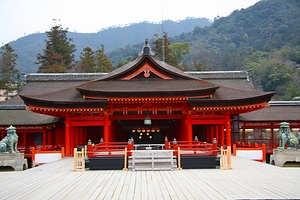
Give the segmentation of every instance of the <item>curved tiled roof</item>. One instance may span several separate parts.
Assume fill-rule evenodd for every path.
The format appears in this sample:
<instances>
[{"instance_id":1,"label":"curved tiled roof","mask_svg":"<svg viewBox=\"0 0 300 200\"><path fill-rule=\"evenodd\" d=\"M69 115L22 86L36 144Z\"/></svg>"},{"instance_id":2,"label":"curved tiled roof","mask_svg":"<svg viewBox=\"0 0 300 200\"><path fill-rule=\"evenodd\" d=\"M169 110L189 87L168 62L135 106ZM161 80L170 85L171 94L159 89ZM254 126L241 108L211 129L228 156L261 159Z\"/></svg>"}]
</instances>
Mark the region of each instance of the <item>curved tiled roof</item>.
<instances>
[{"instance_id":1,"label":"curved tiled roof","mask_svg":"<svg viewBox=\"0 0 300 200\"><path fill-rule=\"evenodd\" d=\"M27 105L33 105L59 107L92 107L96 105L101 107L105 107L109 97L165 97L180 96L189 98L189 106L230 106L248 104L263 102L268 102L275 93L271 93L259 92L255 90L247 72L211 72L212 76L207 72L192 72L186 73L166 63L161 61L150 55L146 54L108 74L62 74L54 74L54 81L51 82L51 78L49 74L44 76L32 75L28 81L25 90L20 91L20 95ZM145 76L145 70L150 70L151 76ZM210 96L212 98L196 98L202 95ZM48 80L42 82L43 78ZM203 80L201 77L208 78ZM229 79L223 75L229 76Z\"/></svg>"},{"instance_id":2,"label":"curved tiled roof","mask_svg":"<svg viewBox=\"0 0 300 200\"><path fill-rule=\"evenodd\" d=\"M47 115L34 113L28 110L4 110L0 109L0 117L1 115L0 122L0 126L12 125L14 126L39 125L47 125L57 123L59 120L59 118Z\"/></svg>"},{"instance_id":3,"label":"curved tiled roof","mask_svg":"<svg viewBox=\"0 0 300 200\"><path fill-rule=\"evenodd\" d=\"M46 93L38 95L29 95L31 96L20 94L20 97L24 100L27 105L44 106L49 106L57 108L59 108L63 107L67 108L80 107L78 108L87 107L105 107L107 102L107 100L92 100L84 99L76 89L77 88L69 88L65 89L50 93Z\"/></svg>"},{"instance_id":4,"label":"curved tiled roof","mask_svg":"<svg viewBox=\"0 0 300 200\"><path fill-rule=\"evenodd\" d=\"M208 82L200 80L146 80L142 81L103 81L91 82L78 87L76 88L84 95L90 95L106 97L145 97L150 96L154 97L173 96L197 96L207 94L212 94L218 87Z\"/></svg>"},{"instance_id":5,"label":"curved tiled roof","mask_svg":"<svg viewBox=\"0 0 300 200\"><path fill-rule=\"evenodd\" d=\"M177 96L188 96L211 95L219 87L211 83L190 75L149 55L145 55L140 57L134 61L129 63L106 75L77 87L77 89L83 96L108 97L154 97ZM132 78L138 76L140 68L141 68L150 70L149 76L141 76L138 78ZM128 80L123 77L132 77Z\"/></svg>"},{"instance_id":6,"label":"curved tiled roof","mask_svg":"<svg viewBox=\"0 0 300 200\"><path fill-rule=\"evenodd\" d=\"M283 101L285 102L279 101L270 101L270 106L263 108L263 109L247 113L241 114L239 117L240 121L255 122L269 121L274 122L279 122L288 121L290 122L295 121L299 121L300 117L300 101L295 101L297 102L291 101Z\"/></svg>"}]
</instances>

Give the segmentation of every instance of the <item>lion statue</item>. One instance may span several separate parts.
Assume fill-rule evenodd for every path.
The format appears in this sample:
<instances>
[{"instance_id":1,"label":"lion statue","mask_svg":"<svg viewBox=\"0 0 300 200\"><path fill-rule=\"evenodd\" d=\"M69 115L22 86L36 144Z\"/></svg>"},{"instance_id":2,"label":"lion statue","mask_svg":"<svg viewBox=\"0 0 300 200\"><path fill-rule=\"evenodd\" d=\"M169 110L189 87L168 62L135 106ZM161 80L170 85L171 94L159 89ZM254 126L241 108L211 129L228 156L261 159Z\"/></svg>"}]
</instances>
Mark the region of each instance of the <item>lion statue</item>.
<instances>
[{"instance_id":1,"label":"lion statue","mask_svg":"<svg viewBox=\"0 0 300 200\"><path fill-rule=\"evenodd\" d=\"M298 139L290 130L290 128L289 123L285 122L281 122L283 123L280 123L280 128L278 136L280 140L279 141L279 145L278 149L284 149L286 144L288 145L288 149L299 149L299 140L298 142L299 134L298 132Z\"/></svg>"},{"instance_id":2,"label":"lion statue","mask_svg":"<svg viewBox=\"0 0 300 200\"><path fill-rule=\"evenodd\" d=\"M17 147L18 139L18 135L16 133L16 128L11 125L11 126L6 129L7 130L7 134L0 142L0 152L3 153L11 152L12 153L18 153Z\"/></svg>"}]
</instances>

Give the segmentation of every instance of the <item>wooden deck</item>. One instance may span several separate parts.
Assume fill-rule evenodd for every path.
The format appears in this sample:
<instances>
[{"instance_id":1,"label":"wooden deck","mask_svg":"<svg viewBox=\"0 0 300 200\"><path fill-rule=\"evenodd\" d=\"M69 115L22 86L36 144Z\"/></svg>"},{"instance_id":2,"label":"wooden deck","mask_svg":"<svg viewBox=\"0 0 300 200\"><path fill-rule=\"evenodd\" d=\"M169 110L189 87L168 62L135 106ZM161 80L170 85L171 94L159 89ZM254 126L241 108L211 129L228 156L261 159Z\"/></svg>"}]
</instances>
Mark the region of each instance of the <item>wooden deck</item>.
<instances>
[{"instance_id":1,"label":"wooden deck","mask_svg":"<svg viewBox=\"0 0 300 200\"><path fill-rule=\"evenodd\" d=\"M112 171L95 171L73 172L73 158L66 158L21 172L0 172L1 181L0 190L0 199L32 199L102 199L147 199L151 200L156 199L177 199L181 200L186 199L188 200L195 199L300 199L300 168L283 168L253 161L232 157L232 170L209 169L189 170L161 171L124 171L120 170Z\"/></svg>"}]
</instances>

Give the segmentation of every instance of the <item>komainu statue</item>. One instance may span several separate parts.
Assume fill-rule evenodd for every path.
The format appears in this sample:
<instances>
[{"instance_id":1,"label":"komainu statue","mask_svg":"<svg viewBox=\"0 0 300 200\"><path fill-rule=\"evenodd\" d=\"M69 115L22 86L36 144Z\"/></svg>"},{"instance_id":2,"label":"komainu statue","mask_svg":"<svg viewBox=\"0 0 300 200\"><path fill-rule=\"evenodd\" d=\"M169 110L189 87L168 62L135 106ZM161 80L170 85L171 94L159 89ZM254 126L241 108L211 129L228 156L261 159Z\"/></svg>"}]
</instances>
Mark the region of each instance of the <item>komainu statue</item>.
<instances>
[{"instance_id":1,"label":"komainu statue","mask_svg":"<svg viewBox=\"0 0 300 200\"><path fill-rule=\"evenodd\" d=\"M279 141L279 145L278 149L284 149L286 145L286 143L288 147L286 148L291 149L299 149L299 143L298 139L290 130L290 128L289 123L285 122L281 122L283 123L280 123L280 128L278 136L280 140ZM299 138L299 133L297 133L298 135Z\"/></svg>"},{"instance_id":2,"label":"komainu statue","mask_svg":"<svg viewBox=\"0 0 300 200\"><path fill-rule=\"evenodd\" d=\"M18 139L18 135L16 133L16 128L11 125L11 126L6 129L7 130L7 134L0 142L0 152L3 153L18 153L17 147Z\"/></svg>"}]
</instances>

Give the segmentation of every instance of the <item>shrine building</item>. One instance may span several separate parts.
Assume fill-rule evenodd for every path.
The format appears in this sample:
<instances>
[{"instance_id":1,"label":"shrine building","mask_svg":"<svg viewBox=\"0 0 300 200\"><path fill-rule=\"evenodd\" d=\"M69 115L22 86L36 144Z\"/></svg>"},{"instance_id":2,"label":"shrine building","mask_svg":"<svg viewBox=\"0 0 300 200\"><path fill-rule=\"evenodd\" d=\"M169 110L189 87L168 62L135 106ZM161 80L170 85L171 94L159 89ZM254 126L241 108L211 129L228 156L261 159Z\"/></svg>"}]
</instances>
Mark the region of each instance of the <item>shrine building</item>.
<instances>
[{"instance_id":1,"label":"shrine building","mask_svg":"<svg viewBox=\"0 0 300 200\"><path fill-rule=\"evenodd\" d=\"M223 72L184 72L159 60L153 56L149 45L145 44L137 59L107 74L27 74L25 85L21 89L19 95L4 105L15 120L20 122L17 126L21 146L32 146L38 141L43 145L64 145L66 157L72 155L74 147L86 144L88 140L98 144L101 138L107 142L125 142L132 137L136 144L162 144L167 136L171 141L175 138L179 141L192 141L197 135L198 141L212 142L215 138L220 146L232 146L232 135L239 134L239 124L236 131L233 125L235 120L241 114L259 110L266 107L274 94L273 92L260 92L255 90L248 76L244 76L246 72L224 72L223 74L236 76L232 78L216 77ZM215 78L204 77L211 75ZM24 111L24 102L27 107ZM237 77L243 74L243 78ZM0 129L2 135L4 129Z\"/></svg>"}]
</instances>

